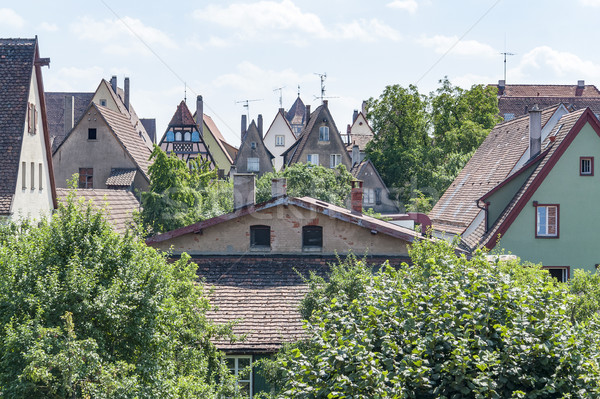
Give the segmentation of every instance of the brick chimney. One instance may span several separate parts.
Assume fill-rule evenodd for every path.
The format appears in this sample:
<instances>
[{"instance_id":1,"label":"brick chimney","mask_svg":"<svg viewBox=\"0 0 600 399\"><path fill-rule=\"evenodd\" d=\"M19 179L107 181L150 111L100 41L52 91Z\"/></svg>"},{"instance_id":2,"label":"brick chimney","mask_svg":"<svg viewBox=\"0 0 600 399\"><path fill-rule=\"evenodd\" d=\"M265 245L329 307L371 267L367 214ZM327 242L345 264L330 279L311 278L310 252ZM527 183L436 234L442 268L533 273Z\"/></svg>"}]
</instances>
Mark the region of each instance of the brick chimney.
<instances>
[{"instance_id":1,"label":"brick chimney","mask_svg":"<svg viewBox=\"0 0 600 399\"><path fill-rule=\"evenodd\" d=\"M240 209L245 206L254 205L255 203L255 174L251 173L237 173L233 175L233 180L234 186L233 190L234 204L234 210Z\"/></svg>"},{"instance_id":2,"label":"brick chimney","mask_svg":"<svg viewBox=\"0 0 600 399\"><path fill-rule=\"evenodd\" d=\"M305 126L309 124L308 123L310 119L311 110L311 106L309 104L305 106Z\"/></svg>"},{"instance_id":3,"label":"brick chimney","mask_svg":"<svg viewBox=\"0 0 600 399\"><path fill-rule=\"evenodd\" d=\"M530 160L540 154L541 150L541 112L536 104L529 110L529 125L530 147Z\"/></svg>"},{"instance_id":4,"label":"brick chimney","mask_svg":"<svg viewBox=\"0 0 600 399\"><path fill-rule=\"evenodd\" d=\"M353 115L352 122L354 123L356 120L358 116L358 110L354 110Z\"/></svg>"},{"instance_id":5,"label":"brick chimney","mask_svg":"<svg viewBox=\"0 0 600 399\"><path fill-rule=\"evenodd\" d=\"M110 81L111 87L114 93L116 94L117 92L117 76L112 76Z\"/></svg>"},{"instance_id":6,"label":"brick chimney","mask_svg":"<svg viewBox=\"0 0 600 399\"><path fill-rule=\"evenodd\" d=\"M69 133L73 128L74 122L74 97L70 95L66 95L64 99L64 131L65 135Z\"/></svg>"},{"instance_id":7,"label":"brick chimney","mask_svg":"<svg viewBox=\"0 0 600 399\"><path fill-rule=\"evenodd\" d=\"M259 114L258 116L257 125L258 131L260 135L261 139L263 136L263 118L262 114Z\"/></svg>"},{"instance_id":8,"label":"brick chimney","mask_svg":"<svg viewBox=\"0 0 600 399\"><path fill-rule=\"evenodd\" d=\"M287 195L287 179L285 178L274 178L276 179L272 179L272 188L271 186L272 197L274 198Z\"/></svg>"},{"instance_id":9,"label":"brick chimney","mask_svg":"<svg viewBox=\"0 0 600 399\"><path fill-rule=\"evenodd\" d=\"M350 183L352 184L351 195L351 209L352 213L362 214L363 194L363 181L359 180L354 180Z\"/></svg>"},{"instance_id":10,"label":"brick chimney","mask_svg":"<svg viewBox=\"0 0 600 399\"><path fill-rule=\"evenodd\" d=\"M585 81L583 80L578 80L577 87L575 92L575 96L582 96L585 88Z\"/></svg>"},{"instance_id":11,"label":"brick chimney","mask_svg":"<svg viewBox=\"0 0 600 399\"><path fill-rule=\"evenodd\" d=\"M203 135L203 97L200 95L198 95L196 101L196 121L201 138Z\"/></svg>"},{"instance_id":12,"label":"brick chimney","mask_svg":"<svg viewBox=\"0 0 600 399\"><path fill-rule=\"evenodd\" d=\"M130 82L129 77L125 77L124 82L124 103L125 107L129 112L130 104Z\"/></svg>"}]
</instances>

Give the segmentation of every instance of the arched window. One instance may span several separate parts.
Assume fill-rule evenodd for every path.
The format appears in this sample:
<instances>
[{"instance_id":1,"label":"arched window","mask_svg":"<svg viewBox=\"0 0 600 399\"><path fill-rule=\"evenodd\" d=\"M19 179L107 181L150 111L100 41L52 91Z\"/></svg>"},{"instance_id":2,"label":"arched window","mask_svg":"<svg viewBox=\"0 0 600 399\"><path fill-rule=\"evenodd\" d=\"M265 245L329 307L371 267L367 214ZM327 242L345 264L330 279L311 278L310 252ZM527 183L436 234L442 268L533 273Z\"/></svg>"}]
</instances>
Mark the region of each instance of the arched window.
<instances>
[{"instance_id":1,"label":"arched window","mask_svg":"<svg viewBox=\"0 0 600 399\"><path fill-rule=\"evenodd\" d=\"M303 226L302 231L302 244L303 250L321 250L323 245L323 237L322 226Z\"/></svg>"},{"instance_id":2,"label":"arched window","mask_svg":"<svg viewBox=\"0 0 600 399\"><path fill-rule=\"evenodd\" d=\"M250 247L256 249L270 249L271 237L271 231L270 226L262 225L254 225L250 227Z\"/></svg>"},{"instance_id":3,"label":"arched window","mask_svg":"<svg viewBox=\"0 0 600 399\"><path fill-rule=\"evenodd\" d=\"M182 132L178 131L179 132L175 132L175 141L182 141Z\"/></svg>"},{"instance_id":4,"label":"arched window","mask_svg":"<svg viewBox=\"0 0 600 399\"><path fill-rule=\"evenodd\" d=\"M191 133L189 132L185 132L183 138L183 140L187 142L187 141L191 141Z\"/></svg>"}]
</instances>

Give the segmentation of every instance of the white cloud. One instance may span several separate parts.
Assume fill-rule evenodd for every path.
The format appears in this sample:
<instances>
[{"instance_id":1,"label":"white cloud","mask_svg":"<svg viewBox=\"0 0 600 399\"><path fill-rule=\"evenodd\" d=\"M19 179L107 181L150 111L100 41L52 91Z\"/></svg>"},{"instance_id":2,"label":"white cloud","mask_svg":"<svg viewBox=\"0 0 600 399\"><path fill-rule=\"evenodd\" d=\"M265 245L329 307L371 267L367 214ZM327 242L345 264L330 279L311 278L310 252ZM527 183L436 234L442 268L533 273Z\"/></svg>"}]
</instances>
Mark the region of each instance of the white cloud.
<instances>
[{"instance_id":1,"label":"white cloud","mask_svg":"<svg viewBox=\"0 0 600 399\"><path fill-rule=\"evenodd\" d=\"M83 91L94 92L102 78L106 77L104 69L98 66L94 66L88 68L66 67L55 69L50 68L44 71L44 86L47 91L65 91L69 92L74 91L80 92Z\"/></svg>"},{"instance_id":2,"label":"white cloud","mask_svg":"<svg viewBox=\"0 0 600 399\"><path fill-rule=\"evenodd\" d=\"M580 4L581 4L584 6L596 7L600 7L600 0L580 0Z\"/></svg>"},{"instance_id":3,"label":"white cloud","mask_svg":"<svg viewBox=\"0 0 600 399\"><path fill-rule=\"evenodd\" d=\"M23 18L13 10L8 8L0 8L0 25L6 27L18 28L22 28L25 24L25 22Z\"/></svg>"},{"instance_id":4,"label":"white cloud","mask_svg":"<svg viewBox=\"0 0 600 399\"><path fill-rule=\"evenodd\" d=\"M600 65L594 63L588 60L581 59L580 57L572 53L555 50L547 46L540 46L531 50L523 55L518 66L510 70L510 74L514 77L522 79L527 79L527 77L534 77L542 72L547 73L549 72L558 78L569 78L573 81L577 79L587 78L600 79Z\"/></svg>"},{"instance_id":5,"label":"white cloud","mask_svg":"<svg viewBox=\"0 0 600 399\"><path fill-rule=\"evenodd\" d=\"M140 38L151 47L156 45L169 48L177 48L176 43L166 34L160 30L143 24L139 19L129 17L125 17L120 20L112 19L108 19L100 21L87 17L83 17L71 25L71 31L81 39L92 41L104 45L104 52L116 55L125 55L133 53L140 54L149 54L149 50L146 47L139 39Z\"/></svg>"},{"instance_id":6,"label":"white cloud","mask_svg":"<svg viewBox=\"0 0 600 399\"><path fill-rule=\"evenodd\" d=\"M477 56L492 57L497 56L499 52L492 47L486 44L473 40L463 40L457 43L459 37L453 36L451 37L447 36L438 35L431 37L423 37L418 40L418 42L426 47L433 47L436 53L443 54L447 52L451 48L450 54L453 54L467 56L471 56L475 55Z\"/></svg>"},{"instance_id":7,"label":"white cloud","mask_svg":"<svg viewBox=\"0 0 600 399\"><path fill-rule=\"evenodd\" d=\"M229 40L213 36L210 36L208 40L201 39L197 37L195 37L186 41L186 46L190 46L198 50L204 50L209 47L216 48L224 48L232 46L233 43Z\"/></svg>"},{"instance_id":8,"label":"white cloud","mask_svg":"<svg viewBox=\"0 0 600 399\"><path fill-rule=\"evenodd\" d=\"M47 32L55 32L59 30L58 26L56 24L52 24L47 22L43 22L39 25L39 29L40 29Z\"/></svg>"},{"instance_id":9,"label":"white cloud","mask_svg":"<svg viewBox=\"0 0 600 399\"><path fill-rule=\"evenodd\" d=\"M250 4L235 3L225 7L210 5L203 9L194 10L193 17L202 21L207 21L236 32L236 38L244 40L279 40L298 45L305 45L308 41L307 37L322 39L354 39L364 41L372 41L379 38L394 40L400 40L400 33L391 27L376 19L367 20L363 19L356 20L345 23L339 23L330 29L327 28L318 15L303 11L290 0L283 0L279 2L265 0Z\"/></svg>"},{"instance_id":10,"label":"white cloud","mask_svg":"<svg viewBox=\"0 0 600 399\"><path fill-rule=\"evenodd\" d=\"M225 74L217 77L212 83L218 87L230 87L239 93L237 94L250 95L258 93L264 94L268 92L270 97L273 95L271 91L272 89L280 86L284 82L295 82L300 83L307 80L314 80L314 75L301 76L289 68L281 71L266 70L248 61L245 61L236 66L237 72Z\"/></svg>"},{"instance_id":11,"label":"white cloud","mask_svg":"<svg viewBox=\"0 0 600 399\"><path fill-rule=\"evenodd\" d=\"M395 0L391 2L386 5L391 8L395 8L408 11L411 14L415 14L418 8L418 4L416 0Z\"/></svg>"}]
</instances>

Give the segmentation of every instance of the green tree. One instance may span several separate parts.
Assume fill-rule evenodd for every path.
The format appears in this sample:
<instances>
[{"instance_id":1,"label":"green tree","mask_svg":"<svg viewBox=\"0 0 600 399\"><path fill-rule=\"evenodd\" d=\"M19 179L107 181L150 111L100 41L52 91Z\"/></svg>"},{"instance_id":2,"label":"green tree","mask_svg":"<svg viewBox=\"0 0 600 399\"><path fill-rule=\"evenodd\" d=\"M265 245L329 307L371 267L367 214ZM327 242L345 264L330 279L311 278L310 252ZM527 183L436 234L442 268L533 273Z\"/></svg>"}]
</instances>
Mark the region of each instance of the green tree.
<instances>
[{"instance_id":1,"label":"green tree","mask_svg":"<svg viewBox=\"0 0 600 399\"><path fill-rule=\"evenodd\" d=\"M266 366L270 376L279 376L277 397L304 398L323 398L342 397L365 398L595 398L600 395L600 338L598 318L593 317L584 323L572 324L569 311L572 299L566 285L556 282L540 267L525 267L517 262L490 264L480 251L471 259L456 255L452 244L423 241L414 245L410 253L413 265L404 264L397 270L387 265L374 274L357 263L333 270L332 283L316 280L311 293L305 301L307 338L304 342L284 348L276 361Z\"/></svg>"},{"instance_id":2,"label":"green tree","mask_svg":"<svg viewBox=\"0 0 600 399\"><path fill-rule=\"evenodd\" d=\"M82 202L76 203L73 196L49 219L31 225L27 221L0 227L0 398L194 398L199 397L216 398L233 395L234 385L220 354L211 342L212 338L230 335L231 326L217 326L207 321L206 312L211 308L202 286L196 282L196 265L185 256L174 262L167 261L167 255L159 253L131 234L122 236L112 231L101 213Z\"/></svg>"},{"instance_id":3,"label":"green tree","mask_svg":"<svg viewBox=\"0 0 600 399\"><path fill-rule=\"evenodd\" d=\"M318 165L313 165L302 163L296 163L285 168L281 171L265 173L257 182L257 202L263 202L271 199L271 181L275 178L287 178L287 191L288 195L296 197L308 196L340 206L345 206L345 202L349 195L351 190L351 182L353 178L344 165L340 163L335 169L331 169Z\"/></svg>"}]
</instances>

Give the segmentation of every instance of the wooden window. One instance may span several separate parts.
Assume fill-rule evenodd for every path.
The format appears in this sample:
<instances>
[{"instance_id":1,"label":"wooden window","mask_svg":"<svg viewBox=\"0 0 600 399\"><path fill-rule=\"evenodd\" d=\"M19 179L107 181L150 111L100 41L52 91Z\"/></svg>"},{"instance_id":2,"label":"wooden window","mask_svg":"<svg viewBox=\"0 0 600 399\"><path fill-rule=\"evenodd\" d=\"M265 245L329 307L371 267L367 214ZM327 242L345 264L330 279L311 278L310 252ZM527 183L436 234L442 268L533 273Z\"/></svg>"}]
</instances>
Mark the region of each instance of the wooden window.
<instances>
[{"instance_id":1,"label":"wooden window","mask_svg":"<svg viewBox=\"0 0 600 399\"><path fill-rule=\"evenodd\" d=\"M185 142L191 141L191 132L185 132L183 137L183 141L187 141Z\"/></svg>"},{"instance_id":2,"label":"wooden window","mask_svg":"<svg viewBox=\"0 0 600 399\"><path fill-rule=\"evenodd\" d=\"M259 160L259 158L248 158L247 161L247 171L250 172L259 172L260 165Z\"/></svg>"},{"instance_id":3,"label":"wooden window","mask_svg":"<svg viewBox=\"0 0 600 399\"><path fill-rule=\"evenodd\" d=\"M382 197L381 199L382 189L380 188L376 188L375 191L375 204L377 205L381 205L382 203Z\"/></svg>"},{"instance_id":4,"label":"wooden window","mask_svg":"<svg viewBox=\"0 0 600 399\"><path fill-rule=\"evenodd\" d=\"M22 189L26 189L27 187L26 182L27 182L26 178L26 174L27 166L26 162L22 162L22 168L21 166L22 174Z\"/></svg>"},{"instance_id":5,"label":"wooden window","mask_svg":"<svg viewBox=\"0 0 600 399\"><path fill-rule=\"evenodd\" d=\"M371 188L364 188L363 193L363 204L368 205L373 205L375 202L375 193L373 189Z\"/></svg>"},{"instance_id":6,"label":"wooden window","mask_svg":"<svg viewBox=\"0 0 600 399\"><path fill-rule=\"evenodd\" d=\"M536 207L536 224L535 226L536 238L559 238L559 204L538 204L534 202L534 206Z\"/></svg>"},{"instance_id":7,"label":"wooden window","mask_svg":"<svg viewBox=\"0 0 600 399\"><path fill-rule=\"evenodd\" d=\"M247 355L245 356L226 356L226 362L231 374L235 376L237 380L237 386L240 392L250 399L253 397L252 376L252 356Z\"/></svg>"},{"instance_id":8,"label":"wooden window","mask_svg":"<svg viewBox=\"0 0 600 399\"><path fill-rule=\"evenodd\" d=\"M28 133L33 134L37 133L37 111L35 105L36 104L28 103L27 122Z\"/></svg>"},{"instance_id":9,"label":"wooden window","mask_svg":"<svg viewBox=\"0 0 600 399\"><path fill-rule=\"evenodd\" d=\"M329 141L329 127L327 126L321 126L319 129L319 141Z\"/></svg>"},{"instance_id":10,"label":"wooden window","mask_svg":"<svg viewBox=\"0 0 600 399\"><path fill-rule=\"evenodd\" d=\"M592 157L580 157L580 176L593 176L594 174L594 158Z\"/></svg>"},{"instance_id":11,"label":"wooden window","mask_svg":"<svg viewBox=\"0 0 600 399\"><path fill-rule=\"evenodd\" d=\"M302 243L303 249L318 249L318 250L322 249L323 243L323 237L322 226L303 226L302 233Z\"/></svg>"},{"instance_id":12,"label":"wooden window","mask_svg":"<svg viewBox=\"0 0 600 399\"><path fill-rule=\"evenodd\" d=\"M97 129L95 128L88 128L88 140L96 140L97 138Z\"/></svg>"},{"instance_id":13,"label":"wooden window","mask_svg":"<svg viewBox=\"0 0 600 399\"><path fill-rule=\"evenodd\" d=\"M334 168L339 164L341 163L341 154L330 154L330 168Z\"/></svg>"},{"instance_id":14,"label":"wooden window","mask_svg":"<svg viewBox=\"0 0 600 399\"><path fill-rule=\"evenodd\" d=\"M260 225L254 225L250 227L250 244L251 248L260 249L270 249L271 239L271 230L270 226Z\"/></svg>"},{"instance_id":15,"label":"wooden window","mask_svg":"<svg viewBox=\"0 0 600 399\"><path fill-rule=\"evenodd\" d=\"M43 179L44 181L43 174L43 164L41 163L39 163L39 169L38 173L39 177L39 182L38 189L40 189L40 191L43 187Z\"/></svg>"},{"instance_id":16,"label":"wooden window","mask_svg":"<svg viewBox=\"0 0 600 399\"><path fill-rule=\"evenodd\" d=\"M307 154L307 163L315 165L319 165L319 155L317 154Z\"/></svg>"},{"instance_id":17,"label":"wooden window","mask_svg":"<svg viewBox=\"0 0 600 399\"><path fill-rule=\"evenodd\" d=\"M35 162L31 162L30 166L31 174L30 179L31 177L31 184L30 188L33 190L35 187Z\"/></svg>"},{"instance_id":18,"label":"wooden window","mask_svg":"<svg viewBox=\"0 0 600 399\"><path fill-rule=\"evenodd\" d=\"M178 142L182 141L182 132L178 131L179 132L175 132L175 141L179 141Z\"/></svg>"},{"instance_id":19,"label":"wooden window","mask_svg":"<svg viewBox=\"0 0 600 399\"><path fill-rule=\"evenodd\" d=\"M275 146L285 146L285 136L281 135L276 135L275 138Z\"/></svg>"},{"instance_id":20,"label":"wooden window","mask_svg":"<svg viewBox=\"0 0 600 399\"><path fill-rule=\"evenodd\" d=\"M78 187L81 188L93 188L93 168L79 168L79 183Z\"/></svg>"},{"instance_id":21,"label":"wooden window","mask_svg":"<svg viewBox=\"0 0 600 399\"><path fill-rule=\"evenodd\" d=\"M544 266L541 268L548 270L549 274L560 282L567 282L570 278L570 267L568 266Z\"/></svg>"}]
</instances>

